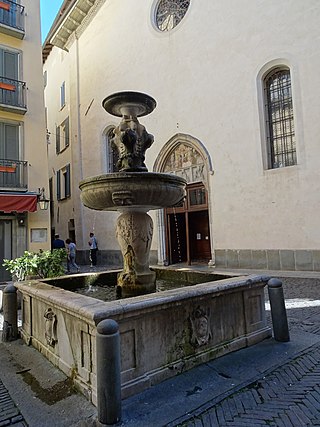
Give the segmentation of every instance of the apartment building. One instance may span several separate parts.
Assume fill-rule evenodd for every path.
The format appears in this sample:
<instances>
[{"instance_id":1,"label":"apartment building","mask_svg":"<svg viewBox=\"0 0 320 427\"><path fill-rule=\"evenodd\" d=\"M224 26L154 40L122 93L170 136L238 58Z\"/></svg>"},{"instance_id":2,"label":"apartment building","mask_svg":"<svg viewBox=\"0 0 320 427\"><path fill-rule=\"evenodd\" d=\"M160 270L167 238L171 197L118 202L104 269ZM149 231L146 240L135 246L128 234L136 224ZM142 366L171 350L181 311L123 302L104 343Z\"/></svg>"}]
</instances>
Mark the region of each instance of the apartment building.
<instances>
[{"instance_id":1,"label":"apartment building","mask_svg":"<svg viewBox=\"0 0 320 427\"><path fill-rule=\"evenodd\" d=\"M41 51L40 10L39 0L27 1L21 1L0 0L0 7L0 265L0 282L10 278L2 266L2 258L11 259L21 255L25 250L36 251L49 249L51 245L48 202L49 191L48 182L47 144L44 103Z\"/></svg>"},{"instance_id":2,"label":"apartment building","mask_svg":"<svg viewBox=\"0 0 320 427\"><path fill-rule=\"evenodd\" d=\"M119 120L103 111L102 102L105 97L115 92L130 90L148 93L157 100L157 108L148 116L141 118L141 122L156 139L146 154L146 164L150 171L173 173L186 177L188 194L184 206L153 213L155 229L151 254L161 264L208 262L225 267L294 270L320 270L320 247L319 144L318 140L320 107L316 89L320 87L319 67L320 5L317 0L302 2L298 0L226 0L195 1L191 0L157 0L150 2L143 0L65 0L43 48L44 71L48 76L45 98L48 111L48 126L51 136L50 173L55 203L53 224L66 237L71 230L81 251L86 251L88 233L94 228L99 240L99 255L109 262L117 259L118 247L114 234L115 213L88 211L80 202L78 184L82 178L115 171L110 133ZM68 143L62 141L67 126ZM54 141L53 134L61 137Z\"/></svg>"}]
</instances>

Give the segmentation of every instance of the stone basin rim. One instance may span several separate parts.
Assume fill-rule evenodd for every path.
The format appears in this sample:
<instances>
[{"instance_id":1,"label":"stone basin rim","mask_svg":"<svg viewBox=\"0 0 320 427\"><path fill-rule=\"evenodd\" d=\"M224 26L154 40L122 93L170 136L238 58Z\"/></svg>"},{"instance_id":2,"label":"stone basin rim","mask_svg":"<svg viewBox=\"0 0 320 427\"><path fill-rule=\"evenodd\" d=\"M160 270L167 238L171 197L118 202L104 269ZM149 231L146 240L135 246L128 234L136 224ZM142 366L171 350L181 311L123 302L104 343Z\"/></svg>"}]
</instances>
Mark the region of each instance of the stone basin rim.
<instances>
[{"instance_id":1,"label":"stone basin rim","mask_svg":"<svg viewBox=\"0 0 320 427\"><path fill-rule=\"evenodd\" d=\"M128 211L138 211L145 212L152 210L175 206L182 201L186 194L186 179L175 175L161 173L143 172L117 172L119 173L106 174L90 177L80 182L79 187L81 191L81 199L84 205L89 208L94 210L117 211L123 212ZM125 202L116 202L114 197L126 200Z\"/></svg>"},{"instance_id":2,"label":"stone basin rim","mask_svg":"<svg viewBox=\"0 0 320 427\"><path fill-rule=\"evenodd\" d=\"M79 183L79 189L82 190L87 186L94 184L109 182L118 182L124 179L129 186L131 182L140 182L146 180L147 185L151 182L158 181L162 183L164 182L183 185L187 185L187 181L183 178L179 176L165 173L149 172L118 172L114 173L108 173L90 177L86 178Z\"/></svg>"}]
</instances>

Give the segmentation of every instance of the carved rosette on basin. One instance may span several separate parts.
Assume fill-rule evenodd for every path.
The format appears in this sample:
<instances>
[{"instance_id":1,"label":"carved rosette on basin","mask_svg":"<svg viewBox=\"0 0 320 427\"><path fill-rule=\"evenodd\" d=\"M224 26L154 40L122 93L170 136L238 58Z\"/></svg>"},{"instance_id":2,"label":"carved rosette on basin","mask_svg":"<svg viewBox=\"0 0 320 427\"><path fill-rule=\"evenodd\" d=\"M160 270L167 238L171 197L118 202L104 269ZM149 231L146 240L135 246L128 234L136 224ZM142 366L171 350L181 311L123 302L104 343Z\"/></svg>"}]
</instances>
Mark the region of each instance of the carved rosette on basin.
<instances>
[{"instance_id":1,"label":"carved rosette on basin","mask_svg":"<svg viewBox=\"0 0 320 427\"><path fill-rule=\"evenodd\" d=\"M123 271L118 275L118 289L121 296L132 296L155 292L155 273L149 269L149 259L153 230L153 221L146 211L179 205L184 199L186 194L186 182L183 178L170 174L148 172L145 163L145 150L151 146L154 139L139 122L137 118L149 114L156 107L156 101L146 94L135 92L120 92L109 96L103 102L104 109L111 114L122 118L119 126L115 128L112 142L118 151L119 159L118 163L119 172L90 177L80 182L81 197L83 204L91 209L117 211L121 213L117 221L116 235L122 252L124 263Z\"/></svg>"}]
</instances>

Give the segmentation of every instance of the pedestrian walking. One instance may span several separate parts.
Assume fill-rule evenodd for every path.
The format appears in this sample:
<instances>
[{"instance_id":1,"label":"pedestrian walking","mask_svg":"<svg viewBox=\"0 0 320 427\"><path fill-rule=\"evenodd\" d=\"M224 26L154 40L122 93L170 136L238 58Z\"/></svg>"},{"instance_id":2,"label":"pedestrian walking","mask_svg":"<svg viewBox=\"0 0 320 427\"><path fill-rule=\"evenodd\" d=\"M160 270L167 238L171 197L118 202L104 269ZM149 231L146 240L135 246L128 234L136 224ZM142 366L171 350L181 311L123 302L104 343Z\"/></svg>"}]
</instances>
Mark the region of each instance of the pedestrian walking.
<instances>
[{"instance_id":1,"label":"pedestrian walking","mask_svg":"<svg viewBox=\"0 0 320 427\"><path fill-rule=\"evenodd\" d=\"M90 267L92 267L96 266L97 262L97 257L98 245L97 240L93 232L90 233L90 238L88 243L90 247L90 257L89 255L90 263Z\"/></svg>"},{"instance_id":2,"label":"pedestrian walking","mask_svg":"<svg viewBox=\"0 0 320 427\"><path fill-rule=\"evenodd\" d=\"M54 239L52 243L52 249L60 249L65 248L65 242L61 239L60 238L59 234L55 234L54 237Z\"/></svg>"},{"instance_id":3,"label":"pedestrian walking","mask_svg":"<svg viewBox=\"0 0 320 427\"><path fill-rule=\"evenodd\" d=\"M71 239L66 239L67 251L67 271L70 272L71 270L71 266L75 268L78 271L76 272L80 272L80 268L79 267L76 263L75 261L76 257L76 247L75 243L72 242Z\"/></svg>"}]
</instances>

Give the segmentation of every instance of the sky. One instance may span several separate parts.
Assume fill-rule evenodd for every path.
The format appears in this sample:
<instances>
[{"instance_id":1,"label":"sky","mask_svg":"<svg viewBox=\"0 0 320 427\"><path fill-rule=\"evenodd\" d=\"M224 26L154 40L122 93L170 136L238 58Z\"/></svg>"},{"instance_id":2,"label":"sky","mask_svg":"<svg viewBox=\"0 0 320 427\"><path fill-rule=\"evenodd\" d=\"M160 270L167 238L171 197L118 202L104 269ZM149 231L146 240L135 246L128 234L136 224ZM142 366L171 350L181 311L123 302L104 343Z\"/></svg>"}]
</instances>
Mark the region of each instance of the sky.
<instances>
[{"instance_id":1,"label":"sky","mask_svg":"<svg viewBox=\"0 0 320 427\"><path fill-rule=\"evenodd\" d=\"M59 9L63 2L63 0L40 0L41 27L42 41L43 42L44 41L53 22Z\"/></svg>"}]
</instances>

